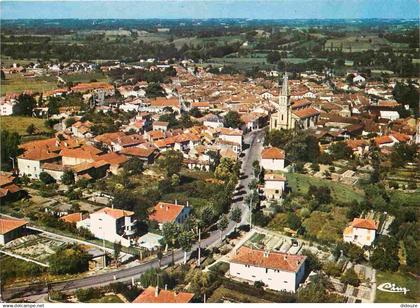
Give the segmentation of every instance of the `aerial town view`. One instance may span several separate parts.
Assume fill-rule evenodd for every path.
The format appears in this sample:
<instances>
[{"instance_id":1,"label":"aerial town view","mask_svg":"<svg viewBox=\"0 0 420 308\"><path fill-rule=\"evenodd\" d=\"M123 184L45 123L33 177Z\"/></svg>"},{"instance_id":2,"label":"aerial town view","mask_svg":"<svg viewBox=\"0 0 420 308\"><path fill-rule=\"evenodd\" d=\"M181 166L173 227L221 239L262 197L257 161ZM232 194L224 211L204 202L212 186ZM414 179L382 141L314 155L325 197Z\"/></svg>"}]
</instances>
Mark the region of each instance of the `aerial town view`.
<instances>
[{"instance_id":1,"label":"aerial town view","mask_svg":"<svg viewBox=\"0 0 420 308\"><path fill-rule=\"evenodd\" d=\"M321 303L372 305L391 302L416 308L420 300L420 47L419 2L415 0L249 0L1 1L1 80L0 117L1 139L0 205L0 302L5 305L35 304L39 307L64 304L193 303L277 303L288 304Z\"/></svg>"}]
</instances>

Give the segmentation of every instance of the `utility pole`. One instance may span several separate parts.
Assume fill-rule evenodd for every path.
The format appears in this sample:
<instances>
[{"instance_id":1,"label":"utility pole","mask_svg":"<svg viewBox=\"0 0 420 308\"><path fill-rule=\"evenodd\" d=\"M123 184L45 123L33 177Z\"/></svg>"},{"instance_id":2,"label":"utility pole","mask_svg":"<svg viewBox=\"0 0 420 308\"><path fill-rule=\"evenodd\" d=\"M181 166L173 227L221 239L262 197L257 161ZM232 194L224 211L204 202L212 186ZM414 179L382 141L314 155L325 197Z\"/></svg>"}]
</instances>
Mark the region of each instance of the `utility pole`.
<instances>
[{"instance_id":1,"label":"utility pole","mask_svg":"<svg viewBox=\"0 0 420 308\"><path fill-rule=\"evenodd\" d=\"M249 206L250 216L249 220L250 218L250 231L252 228L252 197L251 195Z\"/></svg>"}]
</instances>

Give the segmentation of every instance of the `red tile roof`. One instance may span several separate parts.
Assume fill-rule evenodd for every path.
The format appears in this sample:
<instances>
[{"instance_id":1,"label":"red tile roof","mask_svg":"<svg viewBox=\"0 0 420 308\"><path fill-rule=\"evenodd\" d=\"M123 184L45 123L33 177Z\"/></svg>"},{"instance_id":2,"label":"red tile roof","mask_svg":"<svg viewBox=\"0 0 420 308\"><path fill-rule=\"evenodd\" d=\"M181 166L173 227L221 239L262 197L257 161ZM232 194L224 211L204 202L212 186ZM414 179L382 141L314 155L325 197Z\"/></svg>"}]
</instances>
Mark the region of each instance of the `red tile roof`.
<instances>
[{"instance_id":1,"label":"red tile roof","mask_svg":"<svg viewBox=\"0 0 420 308\"><path fill-rule=\"evenodd\" d=\"M2 235L19 228L29 223L23 220L12 219L0 218L0 234L2 234Z\"/></svg>"},{"instance_id":2,"label":"red tile roof","mask_svg":"<svg viewBox=\"0 0 420 308\"><path fill-rule=\"evenodd\" d=\"M351 226L357 228L366 229L377 230L377 226L374 220L368 219L358 218L354 218L354 219L351 224Z\"/></svg>"},{"instance_id":3,"label":"red tile roof","mask_svg":"<svg viewBox=\"0 0 420 308\"><path fill-rule=\"evenodd\" d=\"M320 111L312 107L308 107L310 108L299 109L301 110L292 111L292 113L296 116L300 118L306 118L318 115L320 114Z\"/></svg>"},{"instance_id":4,"label":"red tile roof","mask_svg":"<svg viewBox=\"0 0 420 308\"><path fill-rule=\"evenodd\" d=\"M261 153L262 160L263 159L283 159L285 158L285 154L284 150L281 149L276 147L270 147L268 148L264 148Z\"/></svg>"},{"instance_id":5,"label":"red tile roof","mask_svg":"<svg viewBox=\"0 0 420 308\"><path fill-rule=\"evenodd\" d=\"M306 256L298 255L293 255L284 253L269 251L271 252L266 252L263 250L249 248L243 245L231 259L231 262L254 266L257 267L267 268L291 272L297 272L306 259Z\"/></svg>"},{"instance_id":6,"label":"red tile roof","mask_svg":"<svg viewBox=\"0 0 420 308\"><path fill-rule=\"evenodd\" d=\"M155 287L150 286L142 292L132 303L189 303L192 299L194 295L193 293L181 292L177 292L169 290L159 290L159 288L157 293Z\"/></svg>"},{"instance_id":7,"label":"red tile roof","mask_svg":"<svg viewBox=\"0 0 420 308\"><path fill-rule=\"evenodd\" d=\"M161 223L174 222L185 206L181 205L173 204L169 203L159 202L159 203L155 205L153 212L149 214L149 220L153 220L158 222Z\"/></svg>"},{"instance_id":8,"label":"red tile roof","mask_svg":"<svg viewBox=\"0 0 420 308\"><path fill-rule=\"evenodd\" d=\"M99 213L103 213L117 219L124 217L128 217L134 215L134 212L125 210L118 209L114 209L107 207L105 207L95 212L94 214Z\"/></svg>"},{"instance_id":9,"label":"red tile roof","mask_svg":"<svg viewBox=\"0 0 420 308\"><path fill-rule=\"evenodd\" d=\"M82 147L73 149L64 149L60 152L61 156L66 157L70 157L84 159L90 159L95 160L102 151L92 146L87 145Z\"/></svg>"},{"instance_id":10,"label":"red tile roof","mask_svg":"<svg viewBox=\"0 0 420 308\"><path fill-rule=\"evenodd\" d=\"M125 163L128 159L125 155L122 155L115 152L112 152L98 156L98 160L102 160L112 165L121 165Z\"/></svg>"},{"instance_id":11,"label":"red tile roof","mask_svg":"<svg viewBox=\"0 0 420 308\"><path fill-rule=\"evenodd\" d=\"M393 143L393 140L388 136L380 136L375 138L374 139L375 143L378 145L386 144L389 143Z\"/></svg>"},{"instance_id":12,"label":"red tile roof","mask_svg":"<svg viewBox=\"0 0 420 308\"><path fill-rule=\"evenodd\" d=\"M156 150L152 148L144 149L146 148L134 147L126 147L128 148L124 148L119 152L130 156L134 156L146 158L150 157L155 151Z\"/></svg>"},{"instance_id":13,"label":"red tile roof","mask_svg":"<svg viewBox=\"0 0 420 308\"><path fill-rule=\"evenodd\" d=\"M156 107L175 107L179 108L180 107L180 103L178 99L176 98L167 99L163 97L158 97L150 101L151 106Z\"/></svg>"},{"instance_id":14,"label":"red tile roof","mask_svg":"<svg viewBox=\"0 0 420 308\"><path fill-rule=\"evenodd\" d=\"M78 212L79 213L73 213L60 217L60 221L61 220L68 223L75 223L80 221L83 220L83 216L82 213Z\"/></svg>"}]
</instances>

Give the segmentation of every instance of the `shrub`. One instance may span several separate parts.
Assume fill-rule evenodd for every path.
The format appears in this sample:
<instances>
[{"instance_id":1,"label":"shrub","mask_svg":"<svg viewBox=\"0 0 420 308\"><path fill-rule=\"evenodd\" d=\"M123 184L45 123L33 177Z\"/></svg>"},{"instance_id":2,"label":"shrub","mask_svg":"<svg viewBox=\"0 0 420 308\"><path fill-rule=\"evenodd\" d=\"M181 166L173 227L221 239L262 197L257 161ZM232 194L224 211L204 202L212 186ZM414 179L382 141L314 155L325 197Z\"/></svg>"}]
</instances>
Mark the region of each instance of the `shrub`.
<instances>
[{"instance_id":1,"label":"shrub","mask_svg":"<svg viewBox=\"0 0 420 308\"><path fill-rule=\"evenodd\" d=\"M79 302L87 302L93 299L99 298L101 295L101 293L99 289L95 288L90 288L86 289L80 289L76 290L75 294Z\"/></svg>"},{"instance_id":2,"label":"shrub","mask_svg":"<svg viewBox=\"0 0 420 308\"><path fill-rule=\"evenodd\" d=\"M349 284L353 286L358 287L360 283L360 281L356 273L353 268L349 268L341 277L340 280L342 283Z\"/></svg>"}]
</instances>

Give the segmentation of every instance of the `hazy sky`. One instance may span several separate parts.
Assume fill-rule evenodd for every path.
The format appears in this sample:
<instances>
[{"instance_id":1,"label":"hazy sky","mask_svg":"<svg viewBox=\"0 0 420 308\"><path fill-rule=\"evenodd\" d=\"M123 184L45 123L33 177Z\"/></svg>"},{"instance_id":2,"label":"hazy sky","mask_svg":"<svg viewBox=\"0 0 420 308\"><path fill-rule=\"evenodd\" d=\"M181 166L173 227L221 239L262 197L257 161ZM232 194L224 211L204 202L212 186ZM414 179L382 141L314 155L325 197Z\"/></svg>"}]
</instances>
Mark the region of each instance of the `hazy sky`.
<instances>
[{"instance_id":1,"label":"hazy sky","mask_svg":"<svg viewBox=\"0 0 420 308\"><path fill-rule=\"evenodd\" d=\"M25 1L21 0L7 1L0 0L1 12L1 19L38 18L48 19L53 18L78 18L82 19L117 18L141 19L148 18L237 18L272 19L315 18L319 19L332 18L403 18L410 19L419 17L419 0L253 0L227 0L223 1L215 0L166 0L132 1L118 0L110 1L100 0L92 1L88 0L82 1Z\"/></svg>"}]
</instances>

